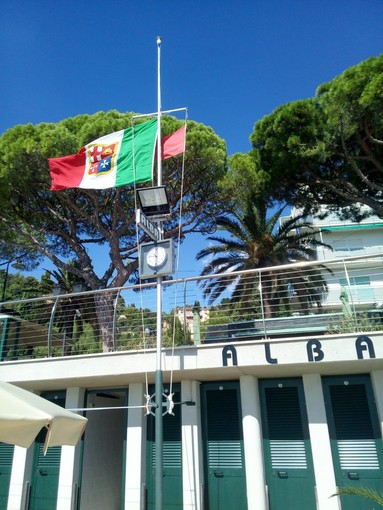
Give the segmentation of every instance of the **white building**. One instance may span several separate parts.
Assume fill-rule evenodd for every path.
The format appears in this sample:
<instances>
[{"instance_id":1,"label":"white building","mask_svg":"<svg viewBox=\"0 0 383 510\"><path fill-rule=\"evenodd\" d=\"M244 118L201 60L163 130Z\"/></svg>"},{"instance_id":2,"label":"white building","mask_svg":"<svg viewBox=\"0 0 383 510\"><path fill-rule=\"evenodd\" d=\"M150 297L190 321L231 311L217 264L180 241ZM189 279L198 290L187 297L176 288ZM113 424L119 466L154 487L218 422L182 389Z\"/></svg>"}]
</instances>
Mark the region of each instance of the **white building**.
<instances>
[{"instance_id":1,"label":"white building","mask_svg":"<svg viewBox=\"0 0 383 510\"><path fill-rule=\"evenodd\" d=\"M218 325L219 334L200 344L163 349L164 393L174 392L174 415L164 415L164 510L351 510L372 508L361 499L331 497L341 485L361 485L382 488L383 462L383 331L379 313L368 315L375 303L382 301L383 266L382 239L383 223L375 221L364 222L358 226L331 221L323 224L322 239L336 248L335 252L319 251L317 265L325 261L333 273L326 275L329 291L321 311L313 308L308 315L295 315L247 321L246 332L230 323ZM70 339L74 345L69 356L65 347L59 352L60 339L65 342L52 313L49 325L56 324L56 332L49 345L50 333L40 325L38 333L27 333L31 321L38 329L38 313L34 320L28 307L28 322L12 315L0 317L0 378L38 393L71 409L85 408L89 421L83 440L77 447L66 446L51 448L45 458L41 452L41 438L29 449L0 444L0 508L10 510L141 510L154 508L154 420L143 408L147 391L152 395L156 365L155 349L119 350L118 341L114 352L81 352L74 337ZM315 265L286 266L277 270L288 279L293 274L306 275ZM182 280L188 303L199 299L198 282ZM338 295L344 285L350 294L351 316L346 318ZM338 314L334 329L316 319L330 314ZM264 278L265 270L244 275L258 284ZM164 295L172 309L171 294L176 282L170 282ZM116 334L120 339L132 332L119 329ZM49 350L41 350L45 336ZM129 296L132 288L118 291ZM41 302L41 310L46 310L47 299ZM365 257L343 259L348 254ZM152 297L145 293L145 307ZM17 308L18 303L6 303Z\"/></svg>"},{"instance_id":2,"label":"white building","mask_svg":"<svg viewBox=\"0 0 383 510\"><path fill-rule=\"evenodd\" d=\"M339 259L338 265L340 274L338 280L334 276L324 273L324 277L328 279L329 285L327 298L323 303L323 307L329 309L335 309L340 305L339 297L341 286L347 287L350 297L350 301L356 305L370 309L375 305L383 304L383 283L380 269L376 264L376 259L372 258L369 262L363 260L357 265L351 274L344 274L344 265L342 261L345 258L375 255L383 255L383 220L374 215L355 223L349 220L345 221L340 220L334 213L330 214L322 219L315 217L308 217L314 228L319 230L318 240L333 248L317 247L317 259L322 262L331 259ZM293 208L292 217L300 212ZM366 264L370 265L370 270L366 271ZM280 219L282 222L291 216ZM336 270L335 264L332 270Z\"/></svg>"},{"instance_id":3,"label":"white building","mask_svg":"<svg viewBox=\"0 0 383 510\"><path fill-rule=\"evenodd\" d=\"M201 307L198 300L194 305L188 305L181 307L177 307L176 311L176 315L182 324L184 324L187 329L191 334L192 338L194 339L196 320L197 318L197 322L202 323L206 322L209 318L210 312L208 306Z\"/></svg>"}]
</instances>

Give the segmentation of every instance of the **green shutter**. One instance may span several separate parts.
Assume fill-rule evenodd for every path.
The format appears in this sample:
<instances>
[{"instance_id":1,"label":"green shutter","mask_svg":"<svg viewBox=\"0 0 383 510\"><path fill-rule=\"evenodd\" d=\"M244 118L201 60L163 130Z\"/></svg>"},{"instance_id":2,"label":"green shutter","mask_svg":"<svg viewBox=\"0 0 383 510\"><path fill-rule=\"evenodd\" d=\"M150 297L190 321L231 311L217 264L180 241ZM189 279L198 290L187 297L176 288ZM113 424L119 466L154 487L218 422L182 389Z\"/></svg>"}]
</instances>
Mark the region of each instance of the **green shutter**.
<instances>
[{"instance_id":1,"label":"green shutter","mask_svg":"<svg viewBox=\"0 0 383 510\"><path fill-rule=\"evenodd\" d=\"M201 395L202 409L205 479L205 491L204 498L207 510L231 510L235 508L243 510L247 509L246 484L243 447L240 392L238 382L218 382L201 384Z\"/></svg>"},{"instance_id":2,"label":"green shutter","mask_svg":"<svg viewBox=\"0 0 383 510\"><path fill-rule=\"evenodd\" d=\"M174 411L174 416L168 414L164 416L163 439L163 469L170 468L182 469L182 453L181 430L181 419L180 421L181 410L180 406L177 406ZM151 441L153 441L152 456L152 460L153 468L155 468L155 436L154 431L155 427L151 425L150 430ZM155 421L152 416L148 418L154 426Z\"/></svg>"},{"instance_id":3,"label":"green shutter","mask_svg":"<svg viewBox=\"0 0 383 510\"><path fill-rule=\"evenodd\" d=\"M45 456L43 454L43 450L47 429L43 427L37 437L35 443L33 467L33 473L31 491L31 496L29 510L55 510L57 505L57 499L61 454L61 446L49 447ZM65 392L46 392L40 396L62 407L65 407Z\"/></svg>"},{"instance_id":4,"label":"green shutter","mask_svg":"<svg viewBox=\"0 0 383 510\"><path fill-rule=\"evenodd\" d=\"M242 458L242 441L238 410L237 393L236 389L227 389L224 393L220 390L212 390L207 393L207 405L209 414L208 445L208 467L213 469L226 468L242 469L243 465ZM224 402L221 400L224 396Z\"/></svg>"},{"instance_id":5,"label":"green shutter","mask_svg":"<svg viewBox=\"0 0 383 510\"><path fill-rule=\"evenodd\" d=\"M379 423L375 406L370 378L366 375L352 375L347 376L324 377L322 380L324 393L336 482L339 487L346 486L361 486L382 492L381 470L383 454ZM370 510L372 503L362 498L347 497L341 497L342 510Z\"/></svg>"},{"instance_id":6,"label":"green shutter","mask_svg":"<svg viewBox=\"0 0 383 510\"><path fill-rule=\"evenodd\" d=\"M164 475L163 484L164 510L170 509L175 510L182 510L183 506L182 489L182 441L181 418L181 405L176 405L173 410L174 415L165 414L163 418L163 471ZM155 472L156 460L155 437L155 417L150 414L147 418L147 464L146 477L147 499L147 510L154 509L155 505ZM180 395L179 384L173 388L174 395L173 402L180 402ZM155 388L151 387L148 391L153 392Z\"/></svg>"},{"instance_id":7,"label":"green shutter","mask_svg":"<svg viewBox=\"0 0 383 510\"><path fill-rule=\"evenodd\" d=\"M9 444L0 443L0 508L3 509L7 508L7 504L9 491L9 487L11 475L13 459L14 450L14 446Z\"/></svg>"},{"instance_id":8,"label":"green shutter","mask_svg":"<svg viewBox=\"0 0 383 510\"><path fill-rule=\"evenodd\" d=\"M14 447L13 445L4 443L0 443L0 466L11 466L13 461Z\"/></svg>"},{"instance_id":9,"label":"green shutter","mask_svg":"<svg viewBox=\"0 0 383 510\"><path fill-rule=\"evenodd\" d=\"M181 406L175 406L173 415L166 414L164 417L164 428L163 435L164 439L163 452L163 457L164 469L169 468L182 469L182 451L181 428ZM176 392L173 398L174 401L180 401L180 393Z\"/></svg>"},{"instance_id":10,"label":"green shutter","mask_svg":"<svg viewBox=\"0 0 383 510\"><path fill-rule=\"evenodd\" d=\"M271 510L316 510L315 495L315 483L310 443L308 429L308 423L303 388L301 379L287 379L259 380L259 386L263 428L265 462L266 466L266 480L268 488L269 501Z\"/></svg>"},{"instance_id":11,"label":"green shutter","mask_svg":"<svg viewBox=\"0 0 383 510\"><path fill-rule=\"evenodd\" d=\"M370 416L365 386L361 384L352 385L352 392L350 392L350 387L345 385L341 386L330 386L330 392L331 404L333 411L335 430L339 453L339 457L341 469L349 470L370 469L379 469L379 464L376 446ZM354 413L357 408L358 412Z\"/></svg>"},{"instance_id":12,"label":"green shutter","mask_svg":"<svg viewBox=\"0 0 383 510\"><path fill-rule=\"evenodd\" d=\"M49 447L45 456L43 452L45 440L47 429L43 428L36 440L38 444L37 457L38 455L37 464L38 468L41 469L49 467L50 468L59 468L61 459L61 446Z\"/></svg>"},{"instance_id":13,"label":"green shutter","mask_svg":"<svg viewBox=\"0 0 383 510\"><path fill-rule=\"evenodd\" d=\"M265 388L265 397L267 404L266 408L268 428L271 463L272 469L307 469L307 462L298 391L297 387L278 387L274 388Z\"/></svg>"}]
</instances>

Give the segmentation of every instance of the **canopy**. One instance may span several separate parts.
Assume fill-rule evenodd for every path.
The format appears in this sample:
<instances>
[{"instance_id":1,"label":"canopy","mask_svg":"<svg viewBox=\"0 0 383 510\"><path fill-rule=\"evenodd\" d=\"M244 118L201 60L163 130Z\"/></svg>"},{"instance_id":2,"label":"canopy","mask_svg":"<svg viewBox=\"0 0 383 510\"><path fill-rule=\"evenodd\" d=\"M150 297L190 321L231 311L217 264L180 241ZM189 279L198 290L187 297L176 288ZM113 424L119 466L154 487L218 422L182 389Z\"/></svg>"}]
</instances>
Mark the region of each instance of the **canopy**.
<instances>
[{"instance_id":1,"label":"canopy","mask_svg":"<svg viewBox=\"0 0 383 510\"><path fill-rule=\"evenodd\" d=\"M84 432L87 422L86 418L69 411L37 395L6 382L0 381L0 441L6 443L27 447L31 446L40 430L44 427L48 428L44 447L44 455L49 446L76 445Z\"/></svg>"}]
</instances>

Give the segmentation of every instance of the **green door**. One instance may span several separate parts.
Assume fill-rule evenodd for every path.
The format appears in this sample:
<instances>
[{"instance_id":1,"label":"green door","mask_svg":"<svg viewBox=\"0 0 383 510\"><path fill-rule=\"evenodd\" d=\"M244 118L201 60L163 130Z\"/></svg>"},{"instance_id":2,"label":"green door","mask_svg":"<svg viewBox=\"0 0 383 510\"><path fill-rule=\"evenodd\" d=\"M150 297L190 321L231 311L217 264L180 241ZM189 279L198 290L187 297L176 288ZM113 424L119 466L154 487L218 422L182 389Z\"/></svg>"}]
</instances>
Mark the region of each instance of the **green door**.
<instances>
[{"instance_id":1,"label":"green door","mask_svg":"<svg viewBox=\"0 0 383 510\"><path fill-rule=\"evenodd\" d=\"M202 429L204 450L205 482L205 510L246 510L247 506L245 470L244 462L240 391L238 382L217 382L215 383L206 383L201 386L202 417L203 423Z\"/></svg>"},{"instance_id":2,"label":"green door","mask_svg":"<svg viewBox=\"0 0 383 510\"><path fill-rule=\"evenodd\" d=\"M181 419L181 406L176 404L173 410L174 415L165 414L163 418L163 510L183 510L182 481L182 442ZM146 476L147 498L147 510L153 510L155 507L155 464L156 460L155 449L155 417L150 414L147 418L147 472ZM173 399L173 403L181 402L179 385L175 385L172 390L174 394ZM165 386L165 395L169 390L168 386ZM149 390L153 395L154 388L150 387Z\"/></svg>"},{"instance_id":3,"label":"green door","mask_svg":"<svg viewBox=\"0 0 383 510\"><path fill-rule=\"evenodd\" d=\"M303 388L301 379L274 379L259 382L263 429L263 438L266 473L270 510L316 510L314 474Z\"/></svg>"},{"instance_id":4,"label":"green door","mask_svg":"<svg viewBox=\"0 0 383 510\"><path fill-rule=\"evenodd\" d=\"M323 377L323 385L328 423L337 486L355 486L370 487L382 492L382 461L383 457L381 436L370 378L366 375L356 376ZM356 497L345 496L341 498L342 510L370 510L374 507L371 501Z\"/></svg>"},{"instance_id":5,"label":"green door","mask_svg":"<svg viewBox=\"0 0 383 510\"><path fill-rule=\"evenodd\" d=\"M4 443L0 443L0 509L6 509L7 505L12 466L14 449L13 445L6 444Z\"/></svg>"},{"instance_id":6,"label":"green door","mask_svg":"<svg viewBox=\"0 0 383 510\"><path fill-rule=\"evenodd\" d=\"M61 455L61 447L52 447L48 448L46 455L43 455L43 450L46 434L46 430L44 427L40 432L36 439L34 447L34 454L31 489L29 510L56 510L58 489L58 485ZM42 394L41 396L63 407L65 406L65 392L57 392Z\"/></svg>"}]
</instances>

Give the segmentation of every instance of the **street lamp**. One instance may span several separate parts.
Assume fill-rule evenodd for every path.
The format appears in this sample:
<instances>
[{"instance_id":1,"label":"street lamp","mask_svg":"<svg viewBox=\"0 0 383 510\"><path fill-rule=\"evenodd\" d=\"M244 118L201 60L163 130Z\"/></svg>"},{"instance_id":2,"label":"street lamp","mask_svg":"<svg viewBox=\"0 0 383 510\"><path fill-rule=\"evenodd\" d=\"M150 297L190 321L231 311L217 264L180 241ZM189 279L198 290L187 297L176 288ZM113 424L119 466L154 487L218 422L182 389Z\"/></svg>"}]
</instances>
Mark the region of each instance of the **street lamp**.
<instances>
[{"instance_id":1,"label":"street lamp","mask_svg":"<svg viewBox=\"0 0 383 510\"><path fill-rule=\"evenodd\" d=\"M155 445L156 451L155 478L155 510L162 510L163 496L163 396L162 349L162 282L163 274L168 274L168 267L165 273L161 272L165 267L168 260L172 260L171 245L164 247L163 232L161 222L170 212L170 206L165 186L161 185L161 165L159 160L159 180L158 187L144 188L137 190L138 201L144 217L139 216L139 224L152 238L156 243L141 246L140 257L140 278L157 278L157 289L156 354L155 395ZM145 216L148 216L156 222L157 226L153 225ZM142 251L146 248L150 249L145 255ZM146 266L141 262L145 256Z\"/></svg>"},{"instance_id":2,"label":"street lamp","mask_svg":"<svg viewBox=\"0 0 383 510\"><path fill-rule=\"evenodd\" d=\"M75 282L72 286L72 291L77 294L78 293L84 292L86 290L86 286L80 281L75 281Z\"/></svg>"},{"instance_id":3,"label":"street lamp","mask_svg":"<svg viewBox=\"0 0 383 510\"><path fill-rule=\"evenodd\" d=\"M56 296L57 296L65 294L65 289L58 283L53 285L53 295Z\"/></svg>"},{"instance_id":4,"label":"street lamp","mask_svg":"<svg viewBox=\"0 0 383 510\"><path fill-rule=\"evenodd\" d=\"M158 186L154 187L143 188L137 189L137 194L140 207L142 211L146 216L158 219L162 219L170 214L170 206L167 191L165 186Z\"/></svg>"},{"instance_id":5,"label":"street lamp","mask_svg":"<svg viewBox=\"0 0 383 510\"><path fill-rule=\"evenodd\" d=\"M86 290L86 286L82 283L84 282L78 281L76 280L72 285L70 290L69 288L69 293L80 293ZM64 288L64 286L59 283L55 283L53 286L53 295L56 296L62 295L67 293L68 292L66 288Z\"/></svg>"},{"instance_id":6,"label":"street lamp","mask_svg":"<svg viewBox=\"0 0 383 510\"><path fill-rule=\"evenodd\" d=\"M0 265L1 266L5 265L6 267L4 279L3 283L2 292L1 302L5 302L5 295L7 284L9 272L9 269L10 265L14 268L19 270L23 270L25 269L25 265L19 261L19 257L18 257L1 264ZM10 264L15 261L17 261L13 264Z\"/></svg>"},{"instance_id":7,"label":"street lamp","mask_svg":"<svg viewBox=\"0 0 383 510\"><path fill-rule=\"evenodd\" d=\"M61 305L63 316L63 329L62 352L64 356L67 352L67 346L70 350L72 346L67 340L67 336L73 342L75 320L81 318L81 310L76 305L76 299L74 295L66 300L63 300ZM60 296L66 295L66 289L59 283L53 284L53 293L55 299L51 314L49 329L49 350L51 353L51 340L54 317L60 300ZM80 281L76 280L72 285L70 293L80 293L87 287Z\"/></svg>"}]
</instances>

